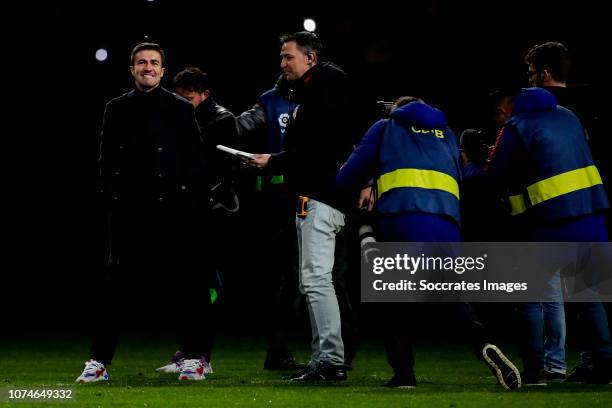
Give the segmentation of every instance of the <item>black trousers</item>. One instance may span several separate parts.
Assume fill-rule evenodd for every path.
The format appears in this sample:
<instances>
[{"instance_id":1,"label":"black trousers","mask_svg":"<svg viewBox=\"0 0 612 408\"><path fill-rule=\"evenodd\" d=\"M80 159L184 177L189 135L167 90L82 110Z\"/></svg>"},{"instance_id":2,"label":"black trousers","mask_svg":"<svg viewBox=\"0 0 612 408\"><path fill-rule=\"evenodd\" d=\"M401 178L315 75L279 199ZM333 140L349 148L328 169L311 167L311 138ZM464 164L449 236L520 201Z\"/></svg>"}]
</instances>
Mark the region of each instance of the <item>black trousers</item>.
<instances>
[{"instance_id":1,"label":"black trousers","mask_svg":"<svg viewBox=\"0 0 612 408\"><path fill-rule=\"evenodd\" d=\"M387 360L397 376L404 376L413 372L415 361L413 347L414 333L417 329L414 324L410 324L410 317L422 311L426 305L409 303L390 303L381 305L381 315L385 317L384 328L384 337ZM483 359L481 352L485 344L490 342L488 334L470 304L462 302L444 304L446 318L441 320L440 324L448 323L452 319L456 319L473 351L478 359Z\"/></svg>"},{"instance_id":2,"label":"black trousers","mask_svg":"<svg viewBox=\"0 0 612 408\"><path fill-rule=\"evenodd\" d=\"M254 209L256 229L262 233L259 237L257 251L261 257L266 270L261 272L265 280L266 304L266 313L269 317L265 323L268 342L268 354L270 358L277 358L290 357L291 353L288 346L288 334L297 320L304 305L304 296L299 292L298 281L299 268L295 216L296 203L292 195L285 192L283 185L278 186L268 185L266 190L257 194Z\"/></svg>"},{"instance_id":3,"label":"black trousers","mask_svg":"<svg viewBox=\"0 0 612 408\"><path fill-rule=\"evenodd\" d=\"M110 250L106 273L101 275L89 299L84 300L84 304L93 304L90 325L93 340L89 357L105 364L112 362L121 332L150 325L164 334L170 330L176 333L179 348L186 358L201 358L204 354L209 361L213 335L206 323L205 317L212 315L209 291L211 276L210 267L211 261L206 255L208 251L199 237L205 225L198 216L187 212L173 211L166 208L156 208L135 212L126 212L113 215L109 220Z\"/></svg>"}]
</instances>

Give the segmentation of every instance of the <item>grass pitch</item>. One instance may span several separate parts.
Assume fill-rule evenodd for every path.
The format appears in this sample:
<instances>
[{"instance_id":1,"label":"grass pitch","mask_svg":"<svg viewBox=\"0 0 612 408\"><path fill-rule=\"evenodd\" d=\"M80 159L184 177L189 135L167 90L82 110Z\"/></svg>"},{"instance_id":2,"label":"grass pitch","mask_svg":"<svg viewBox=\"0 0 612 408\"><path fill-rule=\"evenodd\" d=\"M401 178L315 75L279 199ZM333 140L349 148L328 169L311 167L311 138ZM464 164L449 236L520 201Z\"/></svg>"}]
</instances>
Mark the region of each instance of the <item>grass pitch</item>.
<instances>
[{"instance_id":1,"label":"grass pitch","mask_svg":"<svg viewBox=\"0 0 612 408\"><path fill-rule=\"evenodd\" d=\"M172 339L142 338L131 337L121 340L114 362L109 369L111 382L77 385L72 382L80 374L88 349L88 340L54 339L21 340L9 339L0 340L0 387L6 395L6 389L71 387L76 398L73 402L28 401L0 402L0 406L127 407L231 407L253 406L276 407L432 407L456 408L465 407L572 407L612 407L612 385L604 386L569 384L550 384L546 387L528 388L510 392L495 385L495 380L485 366L473 356L467 347L460 345L416 345L418 388L413 390L390 390L380 386L392 375L381 343L375 342L364 344L360 348L348 381L331 385L314 385L292 384L280 379L290 373L262 370L266 343L262 340L231 338L218 338L213 356L214 373L207 380L199 382L179 382L176 374L156 374L154 369L164 364L175 349ZM308 356L308 350L304 347L295 351L296 356L304 362ZM508 354L514 362L519 361L516 351L510 350Z\"/></svg>"}]
</instances>

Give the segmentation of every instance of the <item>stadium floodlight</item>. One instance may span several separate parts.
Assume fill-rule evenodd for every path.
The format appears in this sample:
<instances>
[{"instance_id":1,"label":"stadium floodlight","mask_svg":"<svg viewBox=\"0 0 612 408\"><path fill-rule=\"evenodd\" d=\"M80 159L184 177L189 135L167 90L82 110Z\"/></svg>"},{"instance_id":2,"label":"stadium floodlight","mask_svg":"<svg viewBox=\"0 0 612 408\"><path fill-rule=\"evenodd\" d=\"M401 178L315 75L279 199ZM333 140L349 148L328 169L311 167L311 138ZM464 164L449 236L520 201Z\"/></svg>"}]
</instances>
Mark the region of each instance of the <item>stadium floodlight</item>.
<instances>
[{"instance_id":1,"label":"stadium floodlight","mask_svg":"<svg viewBox=\"0 0 612 408\"><path fill-rule=\"evenodd\" d=\"M95 53L95 57L97 61L101 62L105 61L108 57L108 53L106 49L102 48L99 48Z\"/></svg>"},{"instance_id":2,"label":"stadium floodlight","mask_svg":"<svg viewBox=\"0 0 612 408\"><path fill-rule=\"evenodd\" d=\"M316 23L313 19L309 18L305 18L303 24L304 29L310 32L314 32L316 28Z\"/></svg>"}]
</instances>

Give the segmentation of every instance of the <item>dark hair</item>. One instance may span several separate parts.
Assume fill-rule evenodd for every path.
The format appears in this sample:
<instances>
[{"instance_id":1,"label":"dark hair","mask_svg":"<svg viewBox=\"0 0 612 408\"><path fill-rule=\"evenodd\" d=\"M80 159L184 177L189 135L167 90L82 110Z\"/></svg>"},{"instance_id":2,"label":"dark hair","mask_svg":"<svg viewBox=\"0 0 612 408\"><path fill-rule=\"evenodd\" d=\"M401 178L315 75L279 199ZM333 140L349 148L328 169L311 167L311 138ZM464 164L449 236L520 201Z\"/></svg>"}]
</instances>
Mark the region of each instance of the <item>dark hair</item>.
<instances>
[{"instance_id":1,"label":"dark hair","mask_svg":"<svg viewBox=\"0 0 612 408\"><path fill-rule=\"evenodd\" d=\"M488 100L491 104L495 104L502 100L502 99L509 98L513 101L515 96L517 95L521 88L520 86L508 85L494 90L487 94Z\"/></svg>"},{"instance_id":2,"label":"dark hair","mask_svg":"<svg viewBox=\"0 0 612 408\"><path fill-rule=\"evenodd\" d=\"M196 67L187 67L181 71L174 77L173 81L175 89L180 88L192 92L196 92L200 93L210 89L210 85L208 75Z\"/></svg>"},{"instance_id":3,"label":"dark hair","mask_svg":"<svg viewBox=\"0 0 612 408\"><path fill-rule=\"evenodd\" d=\"M146 50L153 50L159 52L161 56L161 65L164 66L165 62L165 54L163 50L159 44L155 43L147 42L137 44L133 49L132 48L130 61L132 66L134 65L134 59L136 54L141 51Z\"/></svg>"},{"instance_id":4,"label":"dark hair","mask_svg":"<svg viewBox=\"0 0 612 408\"><path fill-rule=\"evenodd\" d=\"M316 34L308 31L302 31L289 34L285 34L280 37L280 41L281 45L287 42L291 42L292 41L296 42L298 48L302 53L306 54L310 53L314 53L320 58L321 53L323 46L321 41Z\"/></svg>"},{"instance_id":5,"label":"dark hair","mask_svg":"<svg viewBox=\"0 0 612 408\"><path fill-rule=\"evenodd\" d=\"M391 110L394 110L409 103L414 102L423 102L423 100L419 98L412 96L401 96L395 100L392 106Z\"/></svg>"},{"instance_id":6,"label":"dark hair","mask_svg":"<svg viewBox=\"0 0 612 408\"><path fill-rule=\"evenodd\" d=\"M539 71L547 70L555 81L565 82L569 73L571 66L571 60L569 52L563 44L558 42L547 42L545 43L533 46L526 55L524 60L526 64L532 64L538 72Z\"/></svg>"},{"instance_id":7,"label":"dark hair","mask_svg":"<svg viewBox=\"0 0 612 408\"><path fill-rule=\"evenodd\" d=\"M461 133L460 140L460 147L468 157L471 162L477 164L483 164L488 156L488 146L485 142L485 135L482 131L475 129L466 129Z\"/></svg>"}]
</instances>

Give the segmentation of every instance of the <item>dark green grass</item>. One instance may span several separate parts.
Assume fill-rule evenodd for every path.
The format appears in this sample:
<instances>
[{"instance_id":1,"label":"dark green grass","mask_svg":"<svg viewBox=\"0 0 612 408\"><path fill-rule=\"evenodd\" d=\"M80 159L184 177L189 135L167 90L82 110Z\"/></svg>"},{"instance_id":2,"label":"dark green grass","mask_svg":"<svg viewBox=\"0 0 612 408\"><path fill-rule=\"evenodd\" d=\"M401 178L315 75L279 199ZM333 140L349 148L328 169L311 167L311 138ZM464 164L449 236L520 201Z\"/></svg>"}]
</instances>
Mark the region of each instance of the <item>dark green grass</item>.
<instances>
[{"instance_id":1,"label":"dark green grass","mask_svg":"<svg viewBox=\"0 0 612 408\"><path fill-rule=\"evenodd\" d=\"M262 370L265 344L262 340L218 339L213 359L214 373L206 381L185 383L177 381L177 374L157 374L153 370L167 361L175 346L171 340L160 340L149 337L124 339L120 344L115 360L109 370L111 382L75 386L73 382L82 369L88 347L87 342L82 340L0 340L0 388L36 387L41 388L74 387L77 401L70 403L2 403L6 406L147 407L229 407L252 406L281 407L436 407L454 408L465 407L612 407L612 386L593 386L570 384L557 384L508 392L499 387L483 364L474 358L467 348L460 345L417 345L417 364L416 371L418 388L414 390L390 390L380 386L392 373L386 362L382 346L378 342L362 345L355 361L355 369L349 373L349 381L332 385L308 385L292 384L282 380L283 372ZM308 353L306 348L297 349L296 356L305 361ZM518 356L514 350L509 353L515 362Z\"/></svg>"}]
</instances>

